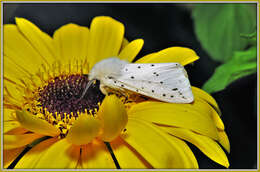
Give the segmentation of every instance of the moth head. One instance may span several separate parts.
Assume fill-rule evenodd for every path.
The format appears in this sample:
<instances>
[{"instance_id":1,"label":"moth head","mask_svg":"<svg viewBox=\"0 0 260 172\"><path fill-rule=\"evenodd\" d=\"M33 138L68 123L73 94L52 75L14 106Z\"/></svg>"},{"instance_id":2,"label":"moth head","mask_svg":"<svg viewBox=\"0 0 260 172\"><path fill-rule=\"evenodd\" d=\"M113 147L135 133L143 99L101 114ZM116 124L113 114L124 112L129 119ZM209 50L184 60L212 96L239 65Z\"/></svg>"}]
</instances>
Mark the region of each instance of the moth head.
<instances>
[{"instance_id":1,"label":"moth head","mask_svg":"<svg viewBox=\"0 0 260 172\"><path fill-rule=\"evenodd\" d=\"M103 79L108 76L117 76L121 74L121 71L125 64L129 63L127 62L119 59L115 57L111 57L103 60L94 65L89 74L89 80L91 80L96 79L101 81L102 83L102 79Z\"/></svg>"}]
</instances>

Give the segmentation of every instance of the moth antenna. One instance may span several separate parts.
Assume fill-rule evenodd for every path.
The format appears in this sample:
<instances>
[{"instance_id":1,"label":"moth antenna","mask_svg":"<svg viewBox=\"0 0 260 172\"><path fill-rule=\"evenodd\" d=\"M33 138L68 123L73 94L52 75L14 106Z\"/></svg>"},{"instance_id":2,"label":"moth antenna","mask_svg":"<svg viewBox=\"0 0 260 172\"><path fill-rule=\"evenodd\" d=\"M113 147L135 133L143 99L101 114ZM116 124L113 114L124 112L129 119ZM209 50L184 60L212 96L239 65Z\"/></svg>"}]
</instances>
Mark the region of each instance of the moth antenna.
<instances>
[{"instance_id":1,"label":"moth antenna","mask_svg":"<svg viewBox=\"0 0 260 172\"><path fill-rule=\"evenodd\" d=\"M79 100L81 100L85 95L90 86L97 80L94 79L92 80L90 80L86 86Z\"/></svg>"}]
</instances>

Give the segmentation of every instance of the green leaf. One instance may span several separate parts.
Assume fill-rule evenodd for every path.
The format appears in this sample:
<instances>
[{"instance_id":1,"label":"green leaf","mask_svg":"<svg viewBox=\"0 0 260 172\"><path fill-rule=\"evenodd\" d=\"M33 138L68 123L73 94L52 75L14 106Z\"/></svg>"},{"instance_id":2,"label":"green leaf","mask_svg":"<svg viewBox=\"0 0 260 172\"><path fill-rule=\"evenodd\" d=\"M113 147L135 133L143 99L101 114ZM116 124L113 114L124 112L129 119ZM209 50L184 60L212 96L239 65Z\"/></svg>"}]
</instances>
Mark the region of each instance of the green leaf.
<instances>
[{"instance_id":1,"label":"green leaf","mask_svg":"<svg viewBox=\"0 0 260 172\"><path fill-rule=\"evenodd\" d=\"M256 31L250 34L241 34L241 37L249 40L249 44L254 45L258 44L257 43L257 32Z\"/></svg>"},{"instance_id":2,"label":"green leaf","mask_svg":"<svg viewBox=\"0 0 260 172\"><path fill-rule=\"evenodd\" d=\"M249 39L256 38L257 34L255 30L253 33L247 34L241 34L241 36Z\"/></svg>"},{"instance_id":3,"label":"green leaf","mask_svg":"<svg viewBox=\"0 0 260 172\"><path fill-rule=\"evenodd\" d=\"M216 69L212 77L204 84L203 89L208 92L211 93L215 92L220 91L226 88L229 84L238 79L251 74L257 72L257 47L255 46L245 51L239 51L235 52L231 60L224 64L216 68Z\"/></svg>"},{"instance_id":4,"label":"green leaf","mask_svg":"<svg viewBox=\"0 0 260 172\"><path fill-rule=\"evenodd\" d=\"M249 40L241 37L241 34L250 34L256 30L256 4L240 4L236 3L226 4L209 4L195 4L192 13L194 21L195 27L195 31L196 35L202 46L209 54L214 60L222 62L228 61L232 56L235 51L243 50L248 44Z\"/></svg>"}]
</instances>

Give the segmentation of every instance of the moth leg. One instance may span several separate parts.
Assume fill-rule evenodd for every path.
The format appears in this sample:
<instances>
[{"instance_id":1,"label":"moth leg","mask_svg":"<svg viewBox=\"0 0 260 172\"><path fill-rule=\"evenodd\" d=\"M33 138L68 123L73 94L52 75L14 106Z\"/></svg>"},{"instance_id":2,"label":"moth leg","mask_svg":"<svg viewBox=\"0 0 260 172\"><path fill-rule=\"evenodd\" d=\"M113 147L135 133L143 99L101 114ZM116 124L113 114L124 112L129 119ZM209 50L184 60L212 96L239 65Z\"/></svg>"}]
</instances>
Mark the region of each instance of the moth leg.
<instances>
[{"instance_id":1,"label":"moth leg","mask_svg":"<svg viewBox=\"0 0 260 172\"><path fill-rule=\"evenodd\" d=\"M100 90L104 95L108 95L108 93L106 89L106 86L102 84L100 84Z\"/></svg>"}]
</instances>

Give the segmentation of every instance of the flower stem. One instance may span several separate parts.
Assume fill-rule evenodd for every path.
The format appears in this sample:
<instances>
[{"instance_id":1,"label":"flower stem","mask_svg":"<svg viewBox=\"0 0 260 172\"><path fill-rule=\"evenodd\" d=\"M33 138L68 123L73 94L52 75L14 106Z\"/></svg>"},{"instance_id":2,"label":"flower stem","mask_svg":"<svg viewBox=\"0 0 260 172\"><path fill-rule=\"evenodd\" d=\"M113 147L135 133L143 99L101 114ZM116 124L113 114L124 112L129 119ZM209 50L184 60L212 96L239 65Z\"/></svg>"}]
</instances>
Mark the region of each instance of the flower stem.
<instances>
[{"instance_id":1,"label":"flower stem","mask_svg":"<svg viewBox=\"0 0 260 172\"><path fill-rule=\"evenodd\" d=\"M114 154L111 146L109 142L104 142L108 149L115 164L117 169L121 169L121 168Z\"/></svg>"},{"instance_id":2,"label":"flower stem","mask_svg":"<svg viewBox=\"0 0 260 172\"><path fill-rule=\"evenodd\" d=\"M28 151L41 142L52 137L48 136L45 136L45 137L40 138L27 145L25 148L16 158L7 168L8 169L13 169L19 161Z\"/></svg>"}]
</instances>

